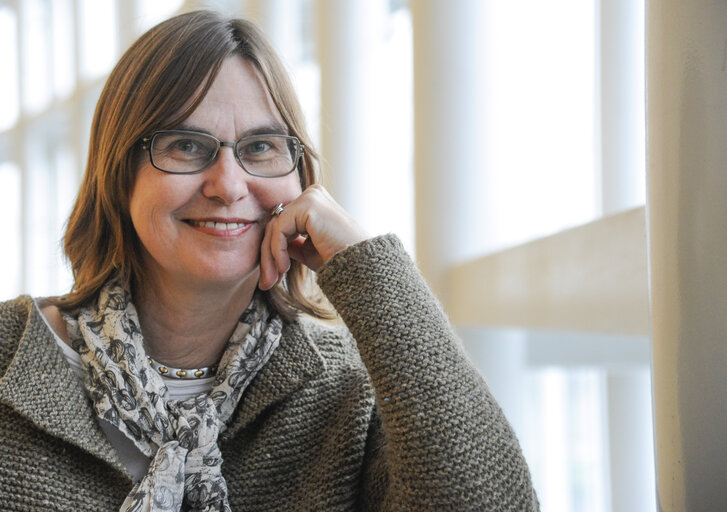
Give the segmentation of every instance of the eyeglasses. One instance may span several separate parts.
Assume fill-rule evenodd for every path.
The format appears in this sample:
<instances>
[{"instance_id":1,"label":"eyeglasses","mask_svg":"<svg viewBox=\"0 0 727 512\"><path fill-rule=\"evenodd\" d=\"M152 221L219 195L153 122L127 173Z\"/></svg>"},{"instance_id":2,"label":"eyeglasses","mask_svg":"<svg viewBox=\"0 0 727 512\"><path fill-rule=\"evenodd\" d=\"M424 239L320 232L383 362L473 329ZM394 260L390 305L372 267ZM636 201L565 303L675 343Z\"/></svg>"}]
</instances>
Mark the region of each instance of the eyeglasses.
<instances>
[{"instance_id":1,"label":"eyeglasses","mask_svg":"<svg viewBox=\"0 0 727 512\"><path fill-rule=\"evenodd\" d=\"M244 137L235 142L224 142L211 135L200 132L184 130L164 130L155 132L149 137L142 139L142 148L149 151L151 162L155 168L166 173L179 174L189 174L200 173L213 164L221 146L231 147L239 164L248 174L258 177L278 177L287 175L295 170L303 153L304 146L297 137L278 134L263 134Z\"/></svg>"}]
</instances>

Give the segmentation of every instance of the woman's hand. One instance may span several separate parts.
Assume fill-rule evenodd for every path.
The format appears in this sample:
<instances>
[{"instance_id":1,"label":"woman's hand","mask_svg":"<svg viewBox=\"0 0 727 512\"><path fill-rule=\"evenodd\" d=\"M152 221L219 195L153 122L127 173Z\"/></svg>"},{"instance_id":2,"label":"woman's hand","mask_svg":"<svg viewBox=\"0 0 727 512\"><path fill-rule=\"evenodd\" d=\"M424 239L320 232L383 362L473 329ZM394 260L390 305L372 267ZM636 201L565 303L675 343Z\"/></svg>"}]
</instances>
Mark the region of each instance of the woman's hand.
<instances>
[{"instance_id":1,"label":"woman's hand","mask_svg":"<svg viewBox=\"0 0 727 512\"><path fill-rule=\"evenodd\" d=\"M297 260L313 270L317 270L338 252L368 237L361 227L337 204L326 190L321 185L311 185L299 197L284 206L284 211L279 215L272 217L266 227L261 247L260 258L260 276L259 287L263 290L269 289L279 282L290 267L291 258Z\"/></svg>"}]
</instances>

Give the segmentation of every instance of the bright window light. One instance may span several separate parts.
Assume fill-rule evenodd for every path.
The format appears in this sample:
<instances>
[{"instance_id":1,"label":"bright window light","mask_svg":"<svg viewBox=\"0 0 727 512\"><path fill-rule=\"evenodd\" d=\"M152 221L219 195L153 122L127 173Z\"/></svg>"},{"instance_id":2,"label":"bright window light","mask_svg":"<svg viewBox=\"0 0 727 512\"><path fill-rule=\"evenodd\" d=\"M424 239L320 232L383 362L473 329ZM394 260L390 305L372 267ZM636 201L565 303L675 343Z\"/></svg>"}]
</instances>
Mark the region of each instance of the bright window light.
<instances>
[{"instance_id":1,"label":"bright window light","mask_svg":"<svg viewBox=\"0 0 727 512\"><path fill-rule=\"evenodd\" d=\"M73 49L74 31L75 33L70 0L54 0L52 4L53 62L52 61L53 80L56 96L63 98L69 96L72 92L75 84L74 53Z\"/></svg>"},{"instance_id":2,"label":"bright window light","mask_svg":"<svg viewBox=\"0 0 727 512\"><path fill-rule=\"evenodd\" d=\"M0 279L0 300L8 300L18 295L21 291L21 277L22 273L21 260L22 239L21 234L21 175L18 166L10 162L1 162L0 167L0 216L4 219L0 226L0 238L3 242L3 249L0 253L0 268L2 268L2 279Z\"/></svg>"},{"instance_id":3,"label":"bright window light","mask_svg":"<svg viewBox=\"0 0 727 512\"><path fill-rule=\"evenodd\" d=\"M151 2L146 0L136 0L136 7L138 15L137 28L138 32L142 33L156 24L168 18L177 12L183 4L183 0L159 0Z\"/></svg>"},{"instance_id":4,"label":"bright window light","mask_svg":"<svg viewBox=\"0 0 727 512\"><path fill-rule=\"evenodd\" d=\"M0 6L0 48L4 48L0 53L0 67L3 71L3 78L0 82L0 96L2 100L3 108L0 108L0 131L10 128L17 122L19 111L18 84L17 33L17 22L15 14L10 8Z\"/></svg>"},{"instance_id":5,"label":"bright window light","mask_svg":"<svg viewBox=\"0 0 727 512\"><path fill-rule=\"evenodd\" d=\"M370 170L370 197L375 200L377 207L368 209L365 228L372 234L395 232L408 250L414 255L414 188L413 155L413 74L412 20L408 10L398 9L385 15L382 36L377 47L373 48L376 76L371 79L372 97L371 106L375 109L371 117L375 126L374 146L370 149L377 154L375 167Z\"/></svg>"},{"instance_id":6,"label":"bright window light","mask_svg":"<svg viewBox=\"0 0 727 512\"><path fill-rule=\"evenodd\" d=\"M79 175L77 171L78 166L76 158L68 141L62 141L55 150L54 160L56 179L55 189L56 199L56 210L51 219L54 233L53 239L57 242L56 255L57 271L55 277L55 287L54 294L67 293L71 288L73 282L70 267L65 259L61 244L61 238L65 230L66 222L70 215L73 202L79 187Z\"/></svg>"},{"instance_id":7,"label":"bright window light","mask_svg":"<svg viewBox=\"0 0 727 512\"><path fill-rule=\"evenodd\" d=\"M496 190L494 210L499 220L493 245L502 247L516 244L591 220L596 216L595 104L595 22L594 3L580 0L561 0L549 2L531 0L523 2L492 2L489 42L491 46L492 66L489 79L493 93L490 103L491 111L492 141L485 146L492 148L493 178L488 184Z\"/></svg>"},{"instance_id":8,"label":"bright window light","mask_svg":"<svg viewBox=\"0 0 727 512\"><path fill-rule=\"evenodd\" d=\"M83 76L88 79L99 77L110 71L115 62L117 50L117 29L115 5L114 0L81 0L79 7L81 15L81 68Z\"/></svg>"},{"instance_id":9,"label":"bright window light","mask_svg":"<svg viewBox=\"0 0 727 512\"><path fill-rule=\"evenodd\" d=\"M55 215L56 204L54 195L55 177L49 159L48 141L52 127L34 126L33 132L41 142L35 145L33 151L27 154L27 167L24 171L26 182L26 200L33 206L27 210L27 218L24 223L26 243L28 248L25 269L26 282L24 291L34 296L43 296L52 295L56 261L57 236L50 220Z\"/></svg>"},{"instance_id":10,"label":"bright window light","mask_svg":"<svg viewBox=\"0 0 727 512\"><path fill-rule=\"evenodd\" d=\"M23 76L23 100L24 106L30 113L38 112L47 107L52 99L50 50L51 46L49 38L50 31L49 15L46 2L42 0L27 0L20 5L23 10L23 22L24 26L21 33L24 50L22 57L25 64Z\"/></svg>"},{"instance_id":11,"label":"bright window light","mask_svg":"<svg viewBox=\"0 0 727 512\"><path fill-rule=\"evenodd\" d=\"M595 369L571 369L567 371L556 368L549 368L531 372L528 382L532 401L528 407L530 423L537 418L523 440L541 505L542 511L576 512L583 511L606 512L608 508L606 481L607 455L603 398L604 394L604 371Z\"/></svg>"}]
</instances>

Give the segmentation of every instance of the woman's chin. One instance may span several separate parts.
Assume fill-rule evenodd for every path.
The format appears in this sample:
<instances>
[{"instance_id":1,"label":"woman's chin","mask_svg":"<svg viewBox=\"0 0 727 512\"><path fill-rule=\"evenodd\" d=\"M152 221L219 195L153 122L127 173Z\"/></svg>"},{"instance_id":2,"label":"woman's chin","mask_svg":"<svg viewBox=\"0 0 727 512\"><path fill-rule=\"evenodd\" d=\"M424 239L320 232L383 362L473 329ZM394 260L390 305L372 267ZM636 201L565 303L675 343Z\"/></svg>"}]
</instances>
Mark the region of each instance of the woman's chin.
<instances>
[{"instance_id":1,"label":"woman's chin","mask_svg":"<svg viewBox=\"0 0 727 512\"><path fill-rule=\"evenodd\" d=\"M216 267L199 267L191 272L183 272L179 274L179 278L187 286L195 286L201 289L212 289L217 288L221 289L232 288L245 285L256 286L260 273L259 264L255 264L244 268Z\"/></svg>"}]
</instances>

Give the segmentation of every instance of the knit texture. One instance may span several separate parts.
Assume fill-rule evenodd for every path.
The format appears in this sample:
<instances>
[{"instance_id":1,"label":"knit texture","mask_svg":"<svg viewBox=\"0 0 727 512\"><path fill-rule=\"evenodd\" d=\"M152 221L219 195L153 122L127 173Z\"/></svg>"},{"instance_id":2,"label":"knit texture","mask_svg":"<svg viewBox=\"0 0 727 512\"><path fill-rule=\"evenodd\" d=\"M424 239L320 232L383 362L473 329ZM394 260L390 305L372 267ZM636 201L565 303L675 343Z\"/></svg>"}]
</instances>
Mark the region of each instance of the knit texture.
<instances>
[{"instance_id":1,"label":"knit texture","mask_svg":"<svg viewBox=\"0 0 727 512\"><path fill-rule=\"evenodd\" d=\"M513 432L480 376L469 364L440 307L396 237L386 236L365 241L338 254L318 272L319 284L348 327L332 327L305 318L285 326L279 347L245 392L226 432L219 439L231 508L235 511L328 511L361 510L402 511L440 510L453 511L525 511L538 509L528 470ZM5 510L117 510L134 484L101 430L83 390L30 298L23 297L0 305L0 502Z\"/></svg>"}]
</instances>

